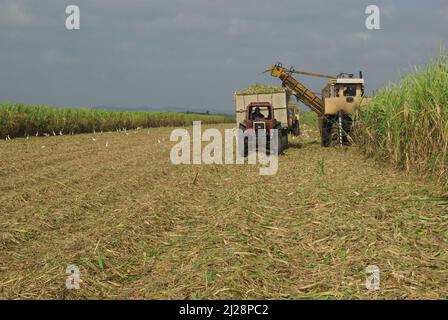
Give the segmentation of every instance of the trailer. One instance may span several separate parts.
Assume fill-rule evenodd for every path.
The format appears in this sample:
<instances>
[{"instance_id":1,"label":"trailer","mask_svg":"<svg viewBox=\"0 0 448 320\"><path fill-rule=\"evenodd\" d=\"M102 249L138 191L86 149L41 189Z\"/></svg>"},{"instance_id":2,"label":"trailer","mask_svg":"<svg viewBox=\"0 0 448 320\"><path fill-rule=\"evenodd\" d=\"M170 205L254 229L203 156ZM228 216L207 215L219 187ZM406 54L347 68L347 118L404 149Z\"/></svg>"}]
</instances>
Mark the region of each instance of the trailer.
<instances>
[{"instance_id":1,"label":"trailer","mask_svg":"<svg viewBox=\"0 0 448 320\"><path fill-rule=\"evenodd\" d=\"M277 130L278 134L277 154L281 154L288 146L288 132L297 135L300 133L299 122L299 109L297 104L289 103L291 92L289 89L280 87L272 87L258 84L234 93L234 97L235 111L237 127L243 131L250 130L254 130L257 137L256 145L258 149L259 143L258 138L260 130L265 130L267 146L271 151L271 144L274 132L273 130ZM247 156L248 146L248 138L245 136L244 145L244 155Z\"/></svg>"}]
</instances>

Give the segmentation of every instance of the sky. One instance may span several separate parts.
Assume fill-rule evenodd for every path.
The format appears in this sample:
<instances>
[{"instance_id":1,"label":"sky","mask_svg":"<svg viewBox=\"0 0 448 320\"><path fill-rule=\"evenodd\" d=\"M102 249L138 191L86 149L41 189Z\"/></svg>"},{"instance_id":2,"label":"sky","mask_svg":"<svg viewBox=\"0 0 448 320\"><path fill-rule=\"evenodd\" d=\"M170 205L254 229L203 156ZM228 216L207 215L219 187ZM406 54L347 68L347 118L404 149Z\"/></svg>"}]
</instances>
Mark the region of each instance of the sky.
<instances>
[{"instance_id":1,"label":"sky","mask_svg":"<svg viewBox=\"0 0 448 320\"><path fill-rule=\"evenodd\" d=\"M448 2L443 0L416 1L412 0L332 0L146 0L0 0L0 102L15 102L80 107L109 106L132 109L144 107L155 110L184 111L206 111L233 114L233 92L256 82L280 86L280 80L260 72L277 61L300 70L332 74L363 71L368 91L376 90L410 71L414 65L420 66L437 57L440 48L448 44ZM65 26L66 15L65 10L68 5L77 5L80 9L80 30L67 30ZM380 30L368 30L365 25L367 6L373 4L380 8ZM299 78L314 91L320 91L325 84L325 79Z\"/></svg>"}]
</instances>

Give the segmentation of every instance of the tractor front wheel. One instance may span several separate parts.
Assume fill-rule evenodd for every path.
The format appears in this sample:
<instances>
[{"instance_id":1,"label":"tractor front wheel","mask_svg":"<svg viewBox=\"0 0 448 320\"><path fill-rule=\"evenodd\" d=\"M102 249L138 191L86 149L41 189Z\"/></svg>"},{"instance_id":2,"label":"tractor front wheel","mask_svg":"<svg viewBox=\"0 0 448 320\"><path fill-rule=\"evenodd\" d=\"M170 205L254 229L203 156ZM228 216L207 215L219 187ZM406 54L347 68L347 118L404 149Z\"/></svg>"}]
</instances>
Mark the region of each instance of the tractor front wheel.
<instances>
[{"instance_id":1,"label":"tractor front wheel","mask_svg":"<svg viewBox=\"0 0 448 320\"><path fill-rule=\"evenodd\" d=\"M286 130L283 130L279 129L278 138L278 150L277 154L280 155L288 146L288 135Z\"/></svg>"}]
</instances>

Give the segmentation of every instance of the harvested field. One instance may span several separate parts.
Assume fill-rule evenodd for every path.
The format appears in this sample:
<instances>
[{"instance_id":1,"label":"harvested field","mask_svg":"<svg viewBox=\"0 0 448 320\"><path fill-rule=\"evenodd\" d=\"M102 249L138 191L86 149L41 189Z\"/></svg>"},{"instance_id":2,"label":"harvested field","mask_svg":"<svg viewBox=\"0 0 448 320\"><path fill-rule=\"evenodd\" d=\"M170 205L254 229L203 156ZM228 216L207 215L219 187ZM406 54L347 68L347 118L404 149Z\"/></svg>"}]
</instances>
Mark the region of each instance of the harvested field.
<instances>
[{"instance_id":1,"label":"harvested field","mask_svg":"<svg viewBox=\"0 0 448 320\"><path fill-rule=\"evenodd\" d=\"M315 128L304 125L304 137L290 141L292 145L279 160L279 172L273 176L259 176L257 166L243 165L175 166L170 163L169 152L173 143L169 141L170 128L154 128L135 131L21 139L0 142L0 298L98 299L135 298L160 299L236 299L240 298L273 299L381 299L448 298L448 208L437 202L421 200L439 195L439 188L417 178L366 158L355 147L321 149ZM70 263L79 266L81 274L81 290L65 290L65 269ZM376 264L381 270L381 290L370 291L365 288L365 267Z\"/></svg>"}]
</instances>

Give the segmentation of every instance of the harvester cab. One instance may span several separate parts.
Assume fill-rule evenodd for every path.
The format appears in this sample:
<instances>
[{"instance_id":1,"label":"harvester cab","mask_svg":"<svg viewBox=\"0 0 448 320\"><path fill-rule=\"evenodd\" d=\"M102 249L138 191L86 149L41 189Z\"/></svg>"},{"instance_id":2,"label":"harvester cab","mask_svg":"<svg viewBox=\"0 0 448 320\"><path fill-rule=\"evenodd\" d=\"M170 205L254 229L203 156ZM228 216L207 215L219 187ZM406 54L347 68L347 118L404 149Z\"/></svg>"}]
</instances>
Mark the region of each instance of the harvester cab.
<instances>
[{"instance_id":1,"label":"harvester cab","mask_svg":"<svg viewBox=\"0 0 448 320\"><path fill-rule=\"evenodd\" d=\"M363 98L364 94L364 78L355 78L351 75L342 74L343 77L339 76L335 79L331 79L322 91L322 97L324 101L324 115L332 115L337 114L338 111L342 111L346 113L354 113L357 103L359 104Z\"/></svg>"},{"instance_id":2,"label":"harvester cab","mask_svg":"<svg viewBox=\"0 0 448 320\"><path fill-rule=\"evenodd\" d=\"M319 125L323 146L328 146L332 144L346 145L350 144L351 135L353 124L353 115L357 108L364 107L367 101L364 97L364 80L362 77L362 72L360 72L359 77L355 79L352 74L341 74L335 79L331 79L323 89L322 93L324 116L319 118Z\"/></svg>"}]
</instances>

